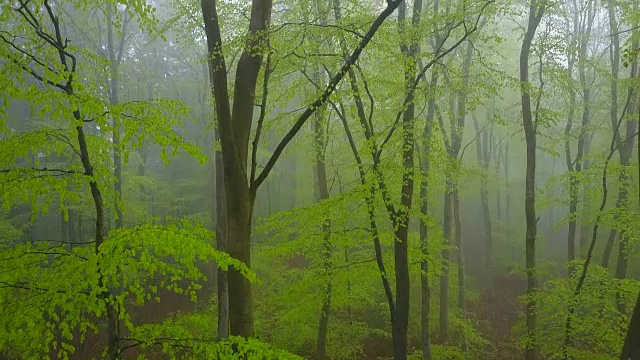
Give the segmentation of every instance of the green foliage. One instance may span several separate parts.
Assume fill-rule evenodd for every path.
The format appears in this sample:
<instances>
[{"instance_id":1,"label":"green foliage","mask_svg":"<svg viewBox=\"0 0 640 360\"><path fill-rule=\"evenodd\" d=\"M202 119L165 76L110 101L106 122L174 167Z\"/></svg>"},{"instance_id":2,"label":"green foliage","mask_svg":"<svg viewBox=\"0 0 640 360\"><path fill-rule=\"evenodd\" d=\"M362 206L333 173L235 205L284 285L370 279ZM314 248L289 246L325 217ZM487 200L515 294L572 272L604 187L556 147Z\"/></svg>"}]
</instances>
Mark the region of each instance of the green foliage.
<instances>
[{"instance_id":1,"label":"green foliage","mask_svg":"<svg viewBox=\"0 0 640 360\"><path fill-rule=\"evenodd\" d=\"M0 302L4 305L0 314L1 322L9 325L2 328L0 348L12 348L27 358L39 358L60 346L63 353L72 353L71 342L76 335L83 338L88 330L98 332L100 322L95 321L105 316L104 290L109 288L111 295L107 300L118 308L118 315L129 331L136 332L136 326L131 320L129 301L134 301L140 305L147 301L161 301L157 296L159 286L180 294L187 294L195 301L195 293L200 287L200 282L206 279L201 270L202 265L215 260L222 271L232 266L249 278L255 280L255 275L245 265L214 249L211 242L213 235L199 224L183 220L169 225L146 225L112 230L97 254L91 247L84 246L71 248L60 242L42 242L1 248L3 261L0 270Z\"/></svg>"},{"instance_id":2,"label":"green foliage","mask_svg":"<svg viewBox=\"0 0 640 360\"><path fill-rule=\"evenodd\" d=\"M581 293L577 298L573 298L573 293L576 285L577 279L558 278L547 281L536 296L539 327L536 336L542 355L548 358L561 358L564 344L567 317L569 313L569 305L574 303L575 313L571 318L571 329L570 334L572 343L568 350L570 355L576 358L601 359L617 359L623 342L627 324L629 320L627 316L619 312L616 306L617 297L629 308L634 305L635 297L640 289L640 283L633 280L622 280L612 279L605 269L592 264ZM579 274L581 263L577 262L574 264ZM521 345L528 341L533 341L524 336ZM524 330L521 324L518 328L519 333Z\"/></svg>"},{"instance_id":3,"label":"green foliage","mask_svg":"<svg viewBox=\"0 0 640 360\"><path fill-rule=\"evenodd\" d=\"M210 359L230 359L277 360L281 359L290 360L297 360L301 358L290 353L273 347L255 338L246 339L232 336L227 339L220 341L210 338L215 332L215 324L217 320L215 303L208 303L206 308L202 311L188 314L178 314L159 323L146 324L138 327L132 332L130 338L127 342L130 349L139 348L141 352L140 358L146 358L159 352L169 359L197 358Z\"/></svg>"}]
</instances>

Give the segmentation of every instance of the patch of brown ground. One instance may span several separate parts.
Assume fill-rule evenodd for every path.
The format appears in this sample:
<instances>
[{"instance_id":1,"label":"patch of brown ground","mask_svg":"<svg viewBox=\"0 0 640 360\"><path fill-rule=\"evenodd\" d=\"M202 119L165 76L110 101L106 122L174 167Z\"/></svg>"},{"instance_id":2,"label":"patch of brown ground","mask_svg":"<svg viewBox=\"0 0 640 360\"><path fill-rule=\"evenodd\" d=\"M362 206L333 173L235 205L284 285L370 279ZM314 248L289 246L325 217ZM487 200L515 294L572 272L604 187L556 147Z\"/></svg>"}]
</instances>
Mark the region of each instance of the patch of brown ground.
<instances>
[{"instance_id":1,"label":"patch of brown ground","mask_svg":"<svg viewBox=\"0 0 640 360\"><path fill-rule=\"evenodd\" d=\"M480 301L470 306L469 310L477 322L481 332L488 340L490 344L487 353L483 359L488 360L519 360L523 358L523 354L517 345L517 340L512 330L518 319L524 310L524 306L519 302L518 297L525 293L526 289L526 279L519 276L499 275L494 277L494 294L491 298L485 294L481 295Z\"/></svg>"}]
</instances>

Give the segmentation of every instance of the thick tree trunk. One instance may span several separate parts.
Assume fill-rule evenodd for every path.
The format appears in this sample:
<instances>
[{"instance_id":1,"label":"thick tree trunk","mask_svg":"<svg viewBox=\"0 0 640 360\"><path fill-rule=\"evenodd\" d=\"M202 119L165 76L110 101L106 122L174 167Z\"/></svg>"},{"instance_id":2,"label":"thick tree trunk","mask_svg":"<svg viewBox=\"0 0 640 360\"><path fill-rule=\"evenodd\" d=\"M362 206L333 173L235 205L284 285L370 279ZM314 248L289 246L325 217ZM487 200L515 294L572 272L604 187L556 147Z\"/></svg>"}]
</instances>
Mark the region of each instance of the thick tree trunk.
<instances>
[{"instance_id":1,"label":"thick tree trunk","mask_svg":"<svg viewBox=\"0 0 640 360\"><path fill-rule=\"evenodd\" d=\"M526 244L527 299L526 308L526 323L527 335L530 339L525 349L525 360L533 360L537 359L536 320L536 304L534 296L537 289L536 268L536 241L537 223L535 209L536 137L536 124L532 116L531 102L529 85L529 56L534 36L545 10L545 3L539 4L537 0L532 0L529 9L527 30L522 45L519 64L520 70L522 115L526 142L526 163L525 190Z\"/></svg>"},{"instance_id":2,"label":"thick tree trunk","mask_svg":"<svg viewBox=\"0 0 640 360\"><path fill-rule=\"evenodd\" d=\"M251 218L256 191L265 180L286 147L314 112L325 103L385 20L399 6L400 1L387 1L387 6L377 17L340 69L331 79L320 96L316 100L309 104L280 142L260 173L254 179L256 162L252 161L251 171L247 168L248 148L254 105L256 83L268 42L268 27L271 16L272 0L252 0L249 31L243 52L237 65L233 101L233 112L229 106L229 97L225 62L222 50L222 40L215 0L201 0L209 59L209 63L217 114L219 122L225 175L225 189L228 198L235 200L227 202L228 236L229 253L250 267L250 250ZM230 334L246 337L252 336L253 332L252 300L250 283L237 271L230 268L229 275Z\"/></svg>"},{"instance_id":3,"label":"thick tree trunk","mask_svg":"<svg viewBox=\"0 0 640 360\"><path fill-rule=\"evenodd\" d=\"M219 129L223 158L225 192L227 197L234 200L227 203L227 244L230 255L251 267L251 221L254 199L249 187L247 174L248 146L253 115L256 85L263 58L264 46L267 34L266 30L271 16L271 0L263 1L253 0L248 38L237 65L232 110L229 105L226 65L222 56L222 43L215 0L202 0L201 4L203 12L208 48L210 73L219 125ZM230 268L228 272L230 334L245 337L253 337L252 291L249 281L237 270Z\"/></svg>"},{"instance_id":4,"label":"thick tree trunk","mask_svg":"<svg viewBox=\"0 0 640 360\"><path fill-rule=\"evenodd\" d=\"M637 299L626 335L623 347L620 358L620 360L640 360L640 293Z\"/></svg>"}]
</instances>

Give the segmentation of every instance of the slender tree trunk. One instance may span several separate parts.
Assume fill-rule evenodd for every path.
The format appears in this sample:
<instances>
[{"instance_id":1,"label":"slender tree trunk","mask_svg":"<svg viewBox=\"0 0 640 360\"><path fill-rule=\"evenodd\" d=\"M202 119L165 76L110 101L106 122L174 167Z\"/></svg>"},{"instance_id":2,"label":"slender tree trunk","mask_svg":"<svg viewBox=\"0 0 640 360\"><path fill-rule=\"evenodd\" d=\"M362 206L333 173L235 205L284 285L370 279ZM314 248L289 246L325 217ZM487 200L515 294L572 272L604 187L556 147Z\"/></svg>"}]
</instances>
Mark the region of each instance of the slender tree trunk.
<instances>
[{"instance_id":1,"label":"slender tree trunk","mask_svg":"<svg viewBox=\"0 0 640 360\"><path fill-rule=\"evenodd\" d=\"M617 230L613 229L611 229L604 249L601 262L601 266L605 268L609 267L610 256L613 249L614 243L616 238L618 234Z\"/></svg>"},{"instance_id":2,"label":"slender tree trunk","mask_svg":"<svg viewBox=\"0 0 640 360\"><path fill-rule=\"evenodd\" d=\"M532 116L529 76L529 56L532 44L537 28L540 23L545 10L545 4L536 0L531 0L529 9L527 30L523 40L520 57L521 102L526 145L525 208L526 226L526 261L527 283L526 326L529 340L525 349L525 360L533 360L537 359L536 320L536 303L534 297L537 289L536 270L536 241L537 223L535 209L535 183L536 161L536 125Z\"/></svg>"},{"instance_id":3,"label":"slender tree trunk","mask_svg":"<svg viewBox=\"0 0 640 360\"><path fill-rule=\"evenodd\" d=\"M451 128L448 149L448 155L454 166L453 173L448 175L447 186L451 194L445 195L444 223L445 247L451 244L452 221L451 216L453 216L453 224L455 228L453 242L457 249L458 286L460 290L464 289L464 265L462 249L461 224L458 206L458 187L459 170L462 159L458 159L461 147L467 110L466 108L467 90L470 80L470 67L473 54L473 47L470 41L467 46L463 61L462 68L464 78L465 88L457 91L456 95L458 100L456 109L453 97L450 103L451 112L450 121ZM441 277L440 322L441 339L444 344L448 339L448 330L443 327L448 327L449 271L448 265L449 251L445 248L442 253L445 268ZM466 294L459 294L459 305L460 309L464 309L466 305L464 303ZM460 313L464 319L466 311Z\"/></svg>"},{"instance_id":4,"label":"slender tree trunk","mask_svg":"<svg viewBox=\"0 0 640 360\"><path fill-rule=\"evenodd\" d=\"M402 135L403 149L402 154L403 168L401 192L401 205L393 214L389 214L394 225L394 233L395 237L394 246L394 259L396 283L396 309L394 329L394 360L407 360L409 311L410 303L410 286L408 252L408 232L414 189L414 149L415 107L412 84L416 74L418 44L413 41L402 41L400 47L406 61L405 70L405 80L406 108L402 116ZM414 0L411 25L415 27L419 26L422 7L422 0ZM398 22L402 34L405 26L406 1L402 1L398 9Z\"/></svg>"},{"instance_id":5,"label":"slender tree trunk","mask_svg":"<svg viewBox=\"0 0 640 360\"><path fill-rule=\"evenodd\" d=\"M500 181L501 168L502 158L503 158L502 151L502 147L500 143L496 141L495 148L496 153L495 162L495 171L496 181ZM496 222L501 223L503 219L502 208L502 197L501 186L497 186L496 191ZM487 146L485 151L483 151L483 157L489 157L488 151L491 147ZM490 145L494 145L493 141L489 141Z\"/></svg>"},{"instance_id":6,"label":"slender tree trunk","mask_svg":"<svg viewBox=\"0 0 640 360\"><path fill-rule=\"evenodd\" d=\"M579 11L577 8L569 9L572 14L572 22L573 28L570 37L570 41L568 51L568 62L567 75L571 80L568 87L569 97L569 105L567 123L565 129L565 159L569 175L569 215L567 245L567 261L571 263L575 258L576 211L577 209L577 181L575 171L574 161L571 155L571 131L573 124L575 114L576 102L576 92L573 81L574 77L574 70L576 59L576 52L577 40L579 33ZM569 272L571 276L571 268Z\"/></svg>"},{"instance_id":7,"label":"slender tree trunk","mask_svg":"<svg viewBox=\"0 0 640 360\"><path fill-rule=\"evenodd\" d=\"M69 240L68 229L67 221L65 221L64 211L60 211L60 235L61 241L66 242L70 241Z\"/></svg>"},{"instance_id":8,"label":"slender tree trunk","mask_svg":"<svg viewBox=\"0 0 640 360\"><path fill-rule=\"evenodd\" d=\"M118 49L116 49L114 43L114 36L112 26L113 7L109 4L107 7L107 35L109 63L109 100L111 105L117 105L119 102L119 63L123 48L124 43L122 40ZM120 137L120 121L117 119L113 119L113 155L115 182L114 185L114 205L116 213L116 228L123 228L124 222L122 207L122 167ZM123 31L126 27L127 18L125 21ZM123 32L122 37L126 36Z\"/></svg>"},{"instance_id":9,"label":"slender tree trunk","mask_svg":"<svg viewBox=\"0 0 640 360\"><path fill-rule=\"evenodd\" d=\"M217 250L224 252L228 252L227 215L223 156L221 149L215 145L215 187L214 191L215 195L215 203L216 225L215 224ZM218 339L226 339L229 335L229 297L228 272L218 270L217 275ZM216 125L216 135L215 133L216 142L219 138L219 131Z\"/></svg>"},{"instance_id":10,"label":"slender tree trunk","mask_svg":"<svg viewBox=\"0 0 640 360\"><path fill-rule=\"evenodd\" d=\"M631 184L632 179L629 171L633 149L634 135L638 126L638 121L634 120L626 122L626 130L624 142L620 142L618 150L622 171L619 176L618 210L629 211L629 193L628 188ZM620 237L615 275L616 279L625 279L627 274L629 245L629 236L628 232L624 230L620 232ZM628 107L631 111L635 110L640 102L637 92L637 86L629 88L628 92L630 100ZM638 80L638 62L636 58L631 65L630 78ZM631 46L634 51L639 48L639 43L637 39L638 31L634 31L635 40ZM619 312L625 312L626 310L622 301L618 298L617 304ZM637 9L637 3L634 3L634 10Z\"/></svg>"},{"instance_id":11,"label":"slender tree trunk","mask_svg":"<svg viewBox=\"0 0 640 360\"><path fill-rule=\"evenodd\" d=\"M510 170L509 163L509 143L508 140L505 144L504 153L503 152L504 158L503 162L504 164L504 174L505 196L505 223L509 224L511 216L510 217L511 211L511 198L509 176L510 175L509 168Z\"/></svg>"},{"instance_id":12,"label":"slender tree trunk","mask_svg":"<svg viewBox=\"0 0 640 360\"><path fill-rule=\"evenodd\" d=\"M423 132L422 147L421 172L422 179L420 184L421 212L420 227L421 269L421 336L423 360L432 360L431 338L429 333L430 323L430 315L431 303L430 299L429 266L428 258L429 254L428 245L428 225L426 221L428 217L428 178L430 165L429 158L431 136L433 123L435 115L435 91L437 87L438 77L437 73L432 70L431 81L429 85L431 95L428 102L427 118Z\"/></svg>"},{"instance_id":13,"label":"slender tree trunk","mask_svg":"<svg viewBox=\"0 0 640 360\"><path fill-rule=\"evenodd\" d=\"M608 15L611 44L609 51L611 67L611 74L610 93L611 97L610 114L610 119L613 133L616 138L616 143L619 147L621 141L619 133L616 133L618 118L618 84L619 78L620 52L619 31L616 12L616 1L610 0L606 2ZM616 229L611 229L601 262L602 266L608 268L611 253L617 233Z\"/></svg>"},{"instance_id":14,"label":"slender tree trunk","mask_svg":"<svg viewBox=\"0 0 640 360\"><path fill-rule=\"evenodd\" d=\"M444 344L448 343L449 339L448 331L449 327L449 282L450 252L449 248L451 244L452 220L452 211L453 195L450 183L447 186L447 192L444 196L443 231L444 241L443 248L441 255L443 263L443 267L440 279L439 329L440 337L440 343Z\"/></svg>"},{"instance_id":15,"label":"slender tree trunk","mask_svg":"<svg viewBox=\"0 0 640 360\"><path fill-rule=\"evenodd\" d=\"M580 246L580 252L584 258L584 256L588 248L589 238L589 219L588 214L590 214L590 200L588 195L589 193L583 185L582 200L582 212L580 234L579 244ZM589 157L591 141L591 136L587 135L585 138L584 152L583 171L585 171L589 168L590 164Z\"/></svg>"},{"instance_id":16,"label":"slender tree trunk","mask_svg":"<svg viewBox=\"0 0 640 360\"><path fill-rule=\"evenodd\" d=\"M80 125L75 126L78 153L84 174L89 181L89 186L95 213L95 231L94 252L99 255L105 239L105 219L104 204L101 191L95 176L94 168L91 158L84 129L83 115L80 108L76 108L73 112L73 122ZM120 350L118 346L119 337L118 324L118 311L113 304L113 300L109 288L110 284L106 283L102 270L102 265L99 261L96 268L98 288L102 289L98 295L106 308L107 322L107 348L105 353L107 360L116 360L120 354ZM64 49L69 41L61 34L59 18L54 16L49 4L45 3L52 25L53 37L39 33L38 35L55 48ZM76 98L74 87L76 76L74 65L66 78L63 88L65 95L70 98ZM65 51L58 51L59 63L66 69L70 69L68 65L71 61L75 63Z\"/></svg>"},{"instance_id":17,"label":"slender tree trunk","mask_svg":"<svg viewBox=\"0 0 640 360\"><path fill-rule=\"evenodd\" d=\"M461 318L466 321L466 297L465 274L465 270L464 253L462 237L462 226L460 214L460 196L459 191L456 190L453 194L453 207L455 230L455 241L457 248L457 259L458 281L458 298L460 314ZM468 352L468 343L466 337L463 333L463 350Z\"/></svg>"},{"instance_id":18,"label":"slender tree trunk","mask_svg":"<svg viewBox=\"0 0 640 360\"><path fill-rule=\"evenodd\" d=\"M476 151L478 164L482 167L483 171L481 179L480 193L484 224L485 261L484 272L485 279L484 283L487 296L491 299L493 298L493 262L492 264L493 255L492 220L489 206L488 187L487 185L490 156L489 151L489 138L486 130L481 130L478 122L475 116L473 116L475 130L477 134L481 134L476 140ZM497 204L497 208L501 208L501 203L498 199ZM495 168L499 169L499 160ZM497 159L501 158L498 155Z\"/></svg>"},{"instance_id":19,"label":"slender tree trunk","mask_svg":"<svg viewBox=\"0 0 640 360\"><path fill-rule=\"evenodd\" d=\"M575 174L572 179L573 183L571 184L572 194L570 205L573 205L573 211L571 217L573 224L572 253L569 261L576 259L576 245L575 240L576 236L577 208L580 183L577 178L577 174L583 170L585 146L588 137L587 128L590 122L591 116L591 90L587 78L587 71L586 67L588 58L587 50L590 40L591 34L596 12L593 8L595 2L591 0L586 3L586 14L582 17L580 33L580 44L578 58L578 65L580 85L583 94L582 117L578 138L577 147L577 152L575 160ZM573 271L571 266L570 271Z\"/></svg>"},{"instance_id":20,"label":"slender tree trunk","mask_svg":"<svg viewBox=\"0 0 640 360\"><path fill-rule=\"evenodd\" d=\"M289 163L290 173L289 178L291 182L289 191L292 196L289 196L290 200L288 209L295 209L297 205L296 198L297 198L296 194L297 190L297 159L295 153L290 156L289 160L290 164Z\"/></svg>"},{"instance_id":21,"label":"slender tree trunk","mask_svg":"<svg viewBox=\"0 0 640 360\"><path fill-rule=\"evenodd\" d=\"M553 206L549 206L548 213L547 237L547 249L551 255L553 252L553 242L554 228L553 230L555 219L555 207ZM553 157L552 161L551 172L550 176L552 180L556 175L556 157ZM555 197L555 190L551 190L551 197Z\"/></svg>"},{"instance_id":22,"label":"slender tree trunk","mask_svg":"<svg viewBox=\"0 0 640 360\"><path fill-rule=\"evenodd\" d=\"M322 258L326 279L326 283L324 291L319 321L317 337L317 358L321 360L329 359L326 351L328 327L331 308L332 288L332 272L333 264L332 259L333 247L331 243L331 217L327 213L323 218L323 243ZM328 134L325 134L326 120L324 108L316 111L314 124L315 142L316 162L315 166L316 174L318 201L322 201L329 198L329 192L327 179L325 155ZM315 75L317 84L320 78L319 71Z\"/></svg>"},{"instance_id":23,"label":"slender tree trunk","mask_svg":"<svg viewBox=\"0 0 640 360\"><path fill-rule=\"evenodd\" d=\"M228 252L227 216L223 154L220 144L220 133L219 126L216 125L214 131L214 174L213 178L215 205L215 216L216 250L223 252ZM216 282L217 308L218 317L217 322L217 335L219 341L228 338L229 334L229 303L228 272L217 269L215 270ZM207 90L211 91L212 81L213 75L206 64L204 64L204 80ZM206 114L206 106L204 111Z\"/></svg>"}]
</instances>

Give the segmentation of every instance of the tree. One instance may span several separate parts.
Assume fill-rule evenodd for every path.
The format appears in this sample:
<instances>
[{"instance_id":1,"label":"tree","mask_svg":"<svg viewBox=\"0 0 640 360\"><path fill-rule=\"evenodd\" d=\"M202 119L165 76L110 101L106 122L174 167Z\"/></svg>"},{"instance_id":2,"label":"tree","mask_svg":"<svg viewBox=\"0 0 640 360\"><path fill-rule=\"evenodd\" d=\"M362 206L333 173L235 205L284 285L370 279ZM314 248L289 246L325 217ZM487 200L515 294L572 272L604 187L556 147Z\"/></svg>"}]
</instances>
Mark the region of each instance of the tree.
<instances>
[{"instance_id":1,"label":"tree","mask_svg":"<svg viewBox=\"0 0 640 360\"><path fill-rule=\"evenodd\" d=\"M527 26L521 49L519 62L520 72L520 87L523 124L526 142L526 183L525 188L526 247L527 296L526 315L527 335L531 338L525 349L525 360L535 360L537 356L535 343L536 319L535 309L536 305L534 298L537 286L536 271L536 236L537 222L535 210L535 200L536 144L536 124L532 116L531 97L531 85L529 81L529 56L532 43L547 6L545 1L532 0L529 5L528 20Z\"/></svg>"},{"instance_id":2,"label":"tree","mask_svg":"<svg viewBox=\"0 0 640 360\"><path fill-rule=\"evenodd\" d=\"M634 308L629 326L628 328L620 358L620 360L636 360L640 359L640 293L638 299Z\"/></svg>"},{"instance_id":3,"label":"tree","mask_svg":"<svg viewBox=\"0 0 640 360\"><path fill-rule=\"evenodd\" d=\"M565 130L565 158L569 174L569 217L568 242L568 263L576 259L576 222L579 186L578 177L584 166L584 158L588 135L587 130L591 117L591 86L587 81L587 52L596 13L594 2L588 1L584 8L577 8L575 1L569 11L573 13L572 22L573 26L571 31L568 49L569 58L567 70L567 75L569 79L569 90L570 96L569 113ZM583 98L582 105L582 117L579 131L575 159L571 155L571 133L576 104L576 92L573 85L573 74L576 60L578 64L579 83Z\"/></svg>"},{"instance_id":4,"label":"tree","mask_svg":"<svg viewBox=\"0 0 640 360\"><path fill-rule=\"evenodd\" d=\"M184 151L204 161L196 147L181 136L180 122L188 117L185 107L174 101L111 103L101 96L99 85L103 74L98 54L75 47L66 26L71 10L84 17L83 1L53 3L45 1L22 1L2 5L2 21L10 25L0 33L0 55L3 60L0 69L5 108L24 100L36 116L15 119L0 111L0 127L2 154L0 165L3 188L2 207L10 209L21 204L31 204L33 217L44 216L54 199L58 199L59 209L66 215L68 206L89 203L95 232L91 235L80 232L77 239L60 239L51 234L44 241L37 239L20 239L14 244L1 244L0 299L7 307L0 312L1 323L10 325L2 328L2 350L10 349L18 357L43 358L56 350L58 357L67 357L75 351L72 341L104 326L106 338L104 356L109 359L120 358L130 348L158 343L157 334L132 319L131 299L143 303L157 296L158 286L153 283L160 278L163 288L194 296L203 275L198 267L214 258L222 268L232 266L245 276L250 276L248 269L224 254L215 251L208 242L212 235L199 224L184 220L164 225L144 224L135 227L106 230L107 208L114 205L113 189L114 179L110 120L115 119L126 132L122 147L133 147L144 138L161 145L164 160L168 161L168 148L174 153ZM155 23L149 4L109 1L108 6L126 5L141 27L148 29ZM16 131L6 127L17 120L29 122L28 126ZM33 151L40 155L30 163L25 161Z\"/></svg>"},{"instance_id":5,"label":"tree","mask_svg":"<svg viewBox=\"0 0 640 360\"><path fill-rule=\"evenodd\" d=\"M284 149L311 116L328 98L371 40L384 20L400 5L401 1L388 1L384 10L380 13L364 36L340 69L331 79L320 96L307 107L281 141L261 172L256 174L256 164L253 156L250 171L247 166L249 138L253 116L253 108L256 84L267 44L272 6L271 1L263 1L253 0L251 8L251 18L248 36L237 66L234 88L233 107L229 106L229 93L226 74L226 64L222 49L222 40L215 0L202 0L201 4L206 32L212 88L219 127L223 158L226 196L236 200L227 203L227 217L229 254L250 266L251 220L257 189L263 183ZM246 337L253 337L252 295L250 282L233 269L229 271L229 300L230 334Z\"/></svg>"}]
</instances>

